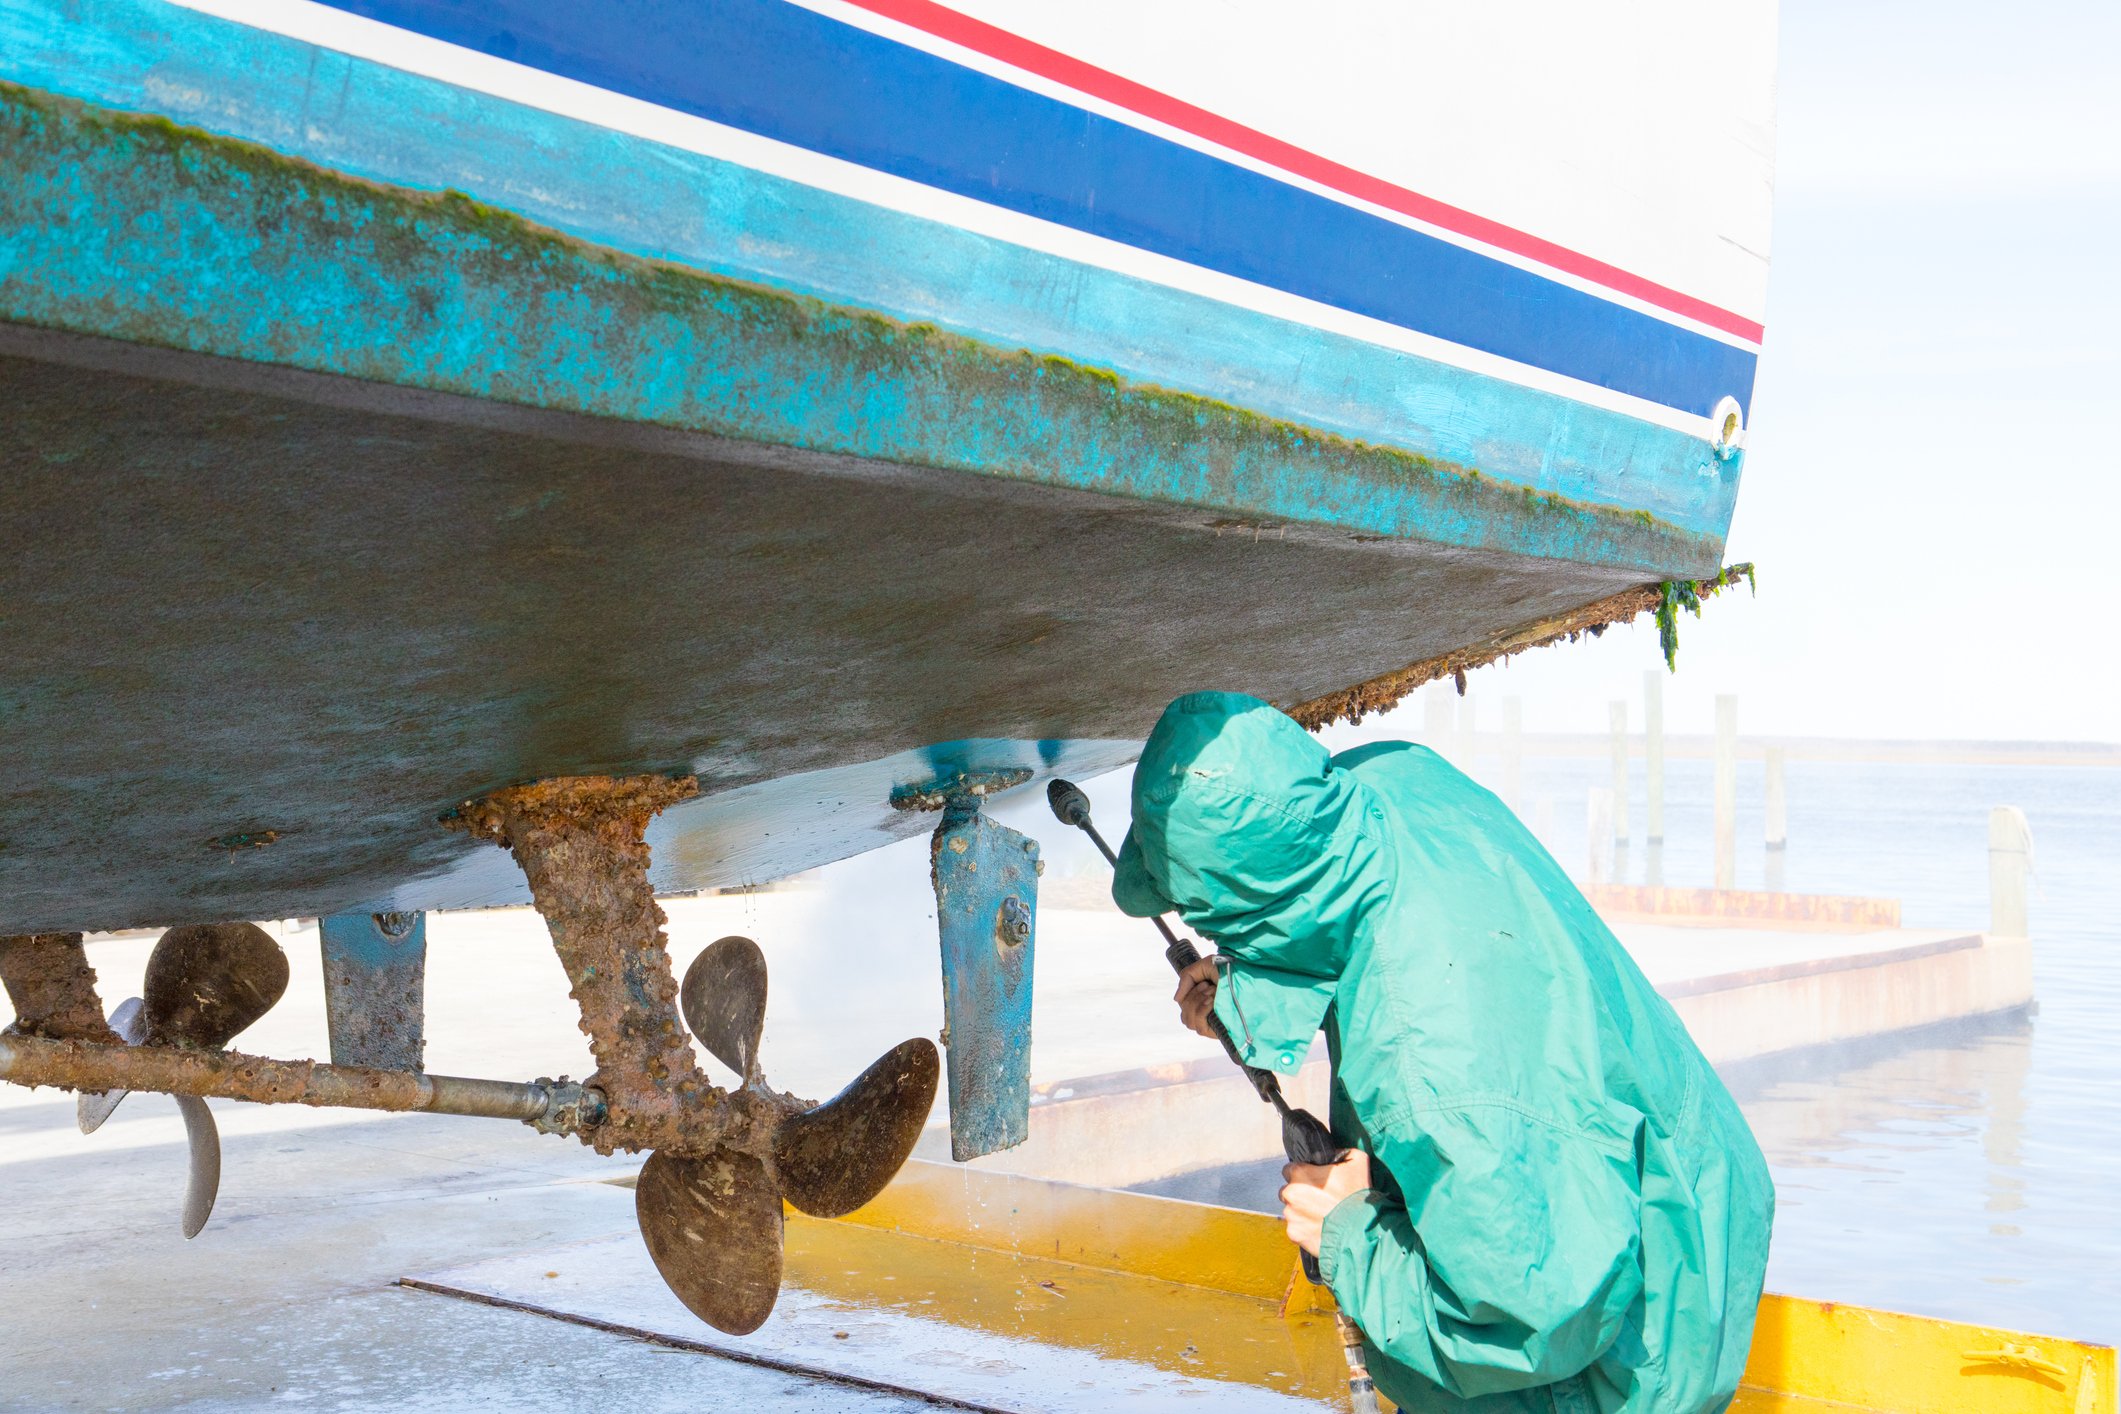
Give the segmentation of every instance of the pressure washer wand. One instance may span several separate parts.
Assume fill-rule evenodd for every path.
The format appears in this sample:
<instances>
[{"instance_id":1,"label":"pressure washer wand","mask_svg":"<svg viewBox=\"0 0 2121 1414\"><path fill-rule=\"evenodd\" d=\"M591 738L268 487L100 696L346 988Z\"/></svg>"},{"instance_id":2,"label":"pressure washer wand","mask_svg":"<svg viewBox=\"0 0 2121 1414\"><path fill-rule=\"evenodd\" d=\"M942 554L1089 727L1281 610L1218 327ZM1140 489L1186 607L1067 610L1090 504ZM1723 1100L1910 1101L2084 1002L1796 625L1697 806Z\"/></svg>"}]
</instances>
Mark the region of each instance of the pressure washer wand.
<instances>
[{"instance_id":1,"label":"pressure washer wand","mask_svg":"<svg viewBox=\"0 0 2121 1414\"><path fill-rule=\"evenodd\" d=\"M1273 1072L1246 1064L1219 1017L1210 1012L1208 1024L1232 1062L1243 1071L1263 1100L1273 1105L1283 1120L1285 1148L1293 1160L1308 1163L1334 1163L1339 1152L1325 1126L1307 1111L1291 1109ZM1117 856L1091 821L1088 800L1079 787L1057 778L1048 784L1048 800L1058 819L1083 831L1116 870ZM1160 915L1150 920L1166 941L1165 957L1176 975L1182 973L1201 959L1192 941L1177 936Z\"/></svg>"},{"instance_id":2,"label":"pressure washer wand","mask_svg":"<svg viewBox=\"0 0 2121 1414\"><path fill-rule=\"evenodd\" d=\"M1274 1106L1281 1119L1284 1150L1290 1161L1308 1165L1333 1165L1346 1153L1335 1142L1328 1127L1310 1111L1290 1106L1273 1071L1246 1064L1221 1019L1211 1011L1206 1021L1232 1062L1239 1066L1262 1099ZM1359 1329L1349 1317L1336 1310L1336 1324L1348 1369L1352 1414L1377 1414L1378 1408ZM1084 832L1115 871L1118 857L1092 823L1088 798L1078 786L1057 777L1048 784L1048 802L1057 819ZM1150 919L1166 941L1165 957L1177 975L1201 960L1192 942L1175 934L1160 915ZM1317 1258L1305 1251L1301 1256L1305 1277L1314 1284L1324 1284Z\"/></svg>"}]
</instances>

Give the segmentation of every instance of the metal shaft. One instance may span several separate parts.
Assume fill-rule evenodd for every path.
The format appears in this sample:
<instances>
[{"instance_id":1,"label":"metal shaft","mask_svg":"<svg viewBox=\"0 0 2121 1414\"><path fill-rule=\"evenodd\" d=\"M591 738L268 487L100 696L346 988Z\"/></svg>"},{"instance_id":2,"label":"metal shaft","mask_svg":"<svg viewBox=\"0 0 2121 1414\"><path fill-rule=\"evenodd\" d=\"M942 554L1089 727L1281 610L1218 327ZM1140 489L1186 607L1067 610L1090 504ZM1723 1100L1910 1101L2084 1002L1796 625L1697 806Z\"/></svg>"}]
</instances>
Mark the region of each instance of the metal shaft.
<instances>
[{"instance_id":1,"label":"metal shaft","mask_svg":"<svg viewBox=\"0 0 2121 1414\"><path fill-rule=\"evenodd\" d=\"M1343 1312L1335 1310L1336 1331L1339 1337L1348 1371L1351 1414L1379 1414L1374 1382L1368 1370L1362 1332L1355 1322Z\"/></svg>"},{"instance_id":2,"label":"metal shaft","mask_svg":"<svg viewBox=\"0 0 2121 1414\"><path fill-rule=\"evenodd\" d=\"M48 1085L91 1092L123 1089L273 1103L439 1113L518 1120L562 1132L580 1126L583 1110L601 1109L601 1096L578 1085L550 1081L512 1082L271 1059L232 1052L59 1040L0 1033L0 1079L27 1086Z\"/></svg>"}]
</instances>

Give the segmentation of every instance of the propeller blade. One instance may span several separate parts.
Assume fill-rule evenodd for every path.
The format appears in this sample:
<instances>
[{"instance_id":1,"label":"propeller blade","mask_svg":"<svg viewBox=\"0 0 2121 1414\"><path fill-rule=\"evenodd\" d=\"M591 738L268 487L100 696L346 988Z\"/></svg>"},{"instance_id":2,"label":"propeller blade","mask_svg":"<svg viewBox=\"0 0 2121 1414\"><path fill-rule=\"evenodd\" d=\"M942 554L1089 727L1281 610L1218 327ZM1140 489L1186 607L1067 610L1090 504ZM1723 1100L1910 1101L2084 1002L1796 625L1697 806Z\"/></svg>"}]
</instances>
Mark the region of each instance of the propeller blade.
<instances>
[{"instance_id":1,"label":"propeller blade","mask_svg":"<svg viewBox=\"0 0 2121 1414\"><path fill-rule=\"evenodd\" d=\"M681 1007L687 1024L709 1052L749 1084L758 1077L758 1059L767 995L767 966L757 943L739 935L717 940L697 956L687 970L681 989Z\"/></svg>"},{"instance_id":2,"label":"propeller blade","mask_svg":"<svg viewBox=\"0 0 2121 1414\"><path fill-rule=\"evenodd\" d=\"M838 1217L864 1205L887 1185L909 1156L932 1109L941 1065L935 1045L925 1038L914 1038L895 1046L832 1100L784 1122L776 1137L775 1156L784 1195L798 1209L815 1217Z\"/></svg>"},{"instance_id":3,"label":"propeller blade","mask_svg":"<svg viewBox=\"0 0 2121 1414\"><path fill-rule=\"evenodd\" d=\"M219 1049L265 1014L280 998L288 984L289 966L275 939L252 923L174 927L163 934L150 956L143 983L147 1038L152 1044L176 1044L201 1049Z\"/></svg>"},{"instance_id":4,"label":"propeller blade","mask_svg":"<svg viewBox=\"0 0 2121 1414\"><path fill-rule=\"evenodd\" d=\"M77 1095L77 1123L83 1135L94 1133L109 1117L130 1091L120 1089L103 1092L83 1092ZM127 1046L140 1045L144 1037L143 1005L141 998L130 998L119 1005L110 1017L109 1024Z\"/></svg>"},{"instance_id":5,"label":"propeller blade","mask_svg":"<svg viewBox=\"0 0 2121 1414\"><path fill-rule=\"evenodd\" d=\"M637 1219L650 1254L667 1285L691 1312L716 1329L739 1336L756 1330L772 1311L778 1295L783 1263L783 1211L780 1197L763 1165L751 1156L722 1149L702 1157L656 1151L640 1172L636 1190Z\"/></svg>"},{"instance_id":6,"label":"propeller blade","mask_svg":"<svg viewBox=\"0 0 2121 1414\"><path fill-rule=\"evenodd\" d=\"M194 1239L207 1223L217 1196L221 1172L221 1152L217 1126L204 1100L191 1095L174 1095L186 1127L189 1150L189 1176L182 1217L182 1230L186 1239Z\"/></svg>"}]
</instances>

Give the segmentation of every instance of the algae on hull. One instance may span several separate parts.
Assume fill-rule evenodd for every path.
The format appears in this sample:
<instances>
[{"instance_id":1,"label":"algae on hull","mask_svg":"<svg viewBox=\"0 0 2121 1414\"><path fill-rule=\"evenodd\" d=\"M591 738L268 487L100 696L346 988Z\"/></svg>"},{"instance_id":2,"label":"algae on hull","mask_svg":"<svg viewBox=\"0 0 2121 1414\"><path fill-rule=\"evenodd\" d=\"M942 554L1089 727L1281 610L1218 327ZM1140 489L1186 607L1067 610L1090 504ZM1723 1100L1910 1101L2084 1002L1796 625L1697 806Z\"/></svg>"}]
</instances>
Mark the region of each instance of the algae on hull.
<instances>
[{"instance_id":1,"label":"algae on hull","mask_svg":"<svg viewBox=\"0 0 2121 1414\"><path fill-rule=\"evenodd\" d=\"M1306 728L1314 731L1338 721L1357 723L1369 715L1390 709L1424 684L1451 677L1460 695L1466 693L1466 672L1528 650L1584 636L1599 637L1607 628L1633 620L1646 610L1655 614L1668 671L1676 671L1676 608L1684 607L1698 618L1702 601L1743 579L1751 586L1755 567L1747 562L1727 567L1714 576L1700 580L1678 580L1634 587L1571 611L1525 624L1335 693L1290 706L1287 712Z\"/></svg>"},{"instance_id":2,"label":"algae on hull","mask_svg":"<svg viewBox=\"0 0 2121 1414\"><path fill-rule=\"evenodd\" d=\"M920 324L590 244L458 191L421 192L354 178L247 142L0 83L0 164L13 168L24 197L17 220L64 219L100 243L111 290L55 297L37 266L60 258L32 242L0 289L0 318L151 344L827 452L1075 488L1369 534L1675 572L1714 562L1715 542L1638 510L1575 501L1417 454L1276 419L1203 395L1130 380L1054 353L1005 348ZM327 297L343 285L330 321L285 305L296 291ZM138 228L138 212L159 211L183 236ZM187 282L186 261L213 278Z\"/></svg>"},{"instance_id":3,"label":"algae on hull","mask_svg":"<svg viewBox=\"0 0 2121 1414\"><path fill-rule=\"evenodd\" d=\"M1677 613L1682 609L1699 618L1703 601L1734 585L1742 578L1753 593L1757 594L1754 565L1749 561L1723 568L1718 575L1699 580L1672 580L1661 585L1656 613L1661 648L1669 671L1676 671L1676 656L1678 645Z\"/></svg>"}]
</instances>

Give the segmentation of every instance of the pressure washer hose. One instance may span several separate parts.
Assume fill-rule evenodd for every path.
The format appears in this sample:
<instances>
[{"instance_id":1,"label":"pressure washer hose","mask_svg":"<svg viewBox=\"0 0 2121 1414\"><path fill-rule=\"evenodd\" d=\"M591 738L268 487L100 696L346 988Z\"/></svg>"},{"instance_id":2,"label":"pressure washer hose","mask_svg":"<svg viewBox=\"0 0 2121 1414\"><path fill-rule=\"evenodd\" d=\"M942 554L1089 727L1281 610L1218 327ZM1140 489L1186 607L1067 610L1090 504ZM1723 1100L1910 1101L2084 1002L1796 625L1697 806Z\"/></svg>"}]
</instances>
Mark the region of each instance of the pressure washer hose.
<instances>
[{"instance_id":1,"label":"pressure washer hose","mask_svg":"<svg viewBox=\"0 0 2121 1414\"><path fill-rule=\"evenodd\" d=\"M1273 1072L1246 1064L1220 1018L1211 1011L1207 1018L1211 1031L1263 1100L1272 1105L1280 1116L1285 1154L1294 1163L1331 1166L1345 1158L1348 1152L1337 1144L1326 1125L1307 1110L1290 1106ZM1379 1414L1374 1383L1368 1371L1362 1333L1354 1320L1339 1309L1336 1301L1335 1324L1349 1372L1348 1382L1352 1414ZM1059 821L1084 831L1111 867L1117 868L1117 857L1092 823L1087 796L1074 784L1058 778L1048 782L1048 802ZM1160 916L1150 919L1166 941L1165 956L1176 975L1201 960L1192 942L1178 937ZM1300 1253L1306 1279L1314 1285L1324 1285L1317 1257L1308 1252Z\"/></svg>"}]
</instances>

